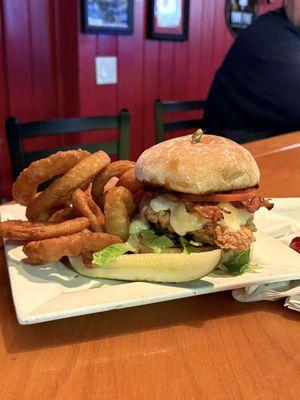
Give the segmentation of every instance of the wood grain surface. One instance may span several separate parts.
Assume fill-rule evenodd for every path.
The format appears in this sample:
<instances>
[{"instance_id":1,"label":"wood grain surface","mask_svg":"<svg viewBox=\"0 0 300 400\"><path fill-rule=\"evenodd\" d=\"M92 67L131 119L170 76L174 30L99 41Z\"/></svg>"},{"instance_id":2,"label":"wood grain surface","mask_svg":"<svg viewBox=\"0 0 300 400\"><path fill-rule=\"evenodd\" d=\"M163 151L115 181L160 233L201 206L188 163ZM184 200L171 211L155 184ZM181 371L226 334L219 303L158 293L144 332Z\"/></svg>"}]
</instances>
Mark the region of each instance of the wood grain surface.
<instances>
[{"instance_id":1,"label":"wood grain surface","mask_svg":"<svg viewBox=\"0 0 300 400\"><path fill-rule=\"evenodd\" d=\"M244 145L255 157L261 172L260 193L266 196L275 197L300 197L300 131L291 133L271 138L249 143Z\"/></svg>"},{"instance_id":2,"label":"wood grain surface","mask_svg":"<svg viewBox=\"0 0 300 400\"><path fill-rule=\"evenodd\" d=\"M10 292L3 249L0 256L0 364L0 398L4 400L67 399L106 399L110 400L139 399L204 399L295 400L300 398L300 314L284 308L282 301L276 302L239 303L232 299L230 292L206 295L140 307L108 312L23 327L17 323ZM284 149L292 143L300 143L300 132L247 145L261 165L263 182L261 187L266 193L281 196L300 196L299 166L300 148ZM278 159L285 164L280 167Z\"/></svg>"}]
</instances>

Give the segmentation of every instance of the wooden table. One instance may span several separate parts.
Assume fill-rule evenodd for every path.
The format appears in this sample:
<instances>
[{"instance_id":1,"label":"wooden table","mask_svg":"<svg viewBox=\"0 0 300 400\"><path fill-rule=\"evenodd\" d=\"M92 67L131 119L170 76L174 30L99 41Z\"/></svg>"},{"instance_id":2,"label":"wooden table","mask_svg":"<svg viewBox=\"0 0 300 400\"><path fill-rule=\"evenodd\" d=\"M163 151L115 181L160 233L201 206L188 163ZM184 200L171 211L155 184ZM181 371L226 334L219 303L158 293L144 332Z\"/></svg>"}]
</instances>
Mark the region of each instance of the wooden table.
<instances>
[{"instance_id":1,"label":"wooden table","mask_svg":"<svg viewBox=\"0 0 300 400\"><path fill-rule=\"evenodd\" d=\"M233 301L230 292L208 295L134 308L28 326L20 326L16 320L9 287L4 256L2 251L0 282L0 325L1 329L0 350L0 398L4 400L67 399L111 399L116 400L133 399L206 399L292 400L300 398L300 314L284 308L282 300L274 303L264 302L244 304ZM299 168L300 164L300 132L249 144L245 146L254 153L262 169L262 188L267 195L288 196L300 196Z\"/></svg>"}]
</instances>

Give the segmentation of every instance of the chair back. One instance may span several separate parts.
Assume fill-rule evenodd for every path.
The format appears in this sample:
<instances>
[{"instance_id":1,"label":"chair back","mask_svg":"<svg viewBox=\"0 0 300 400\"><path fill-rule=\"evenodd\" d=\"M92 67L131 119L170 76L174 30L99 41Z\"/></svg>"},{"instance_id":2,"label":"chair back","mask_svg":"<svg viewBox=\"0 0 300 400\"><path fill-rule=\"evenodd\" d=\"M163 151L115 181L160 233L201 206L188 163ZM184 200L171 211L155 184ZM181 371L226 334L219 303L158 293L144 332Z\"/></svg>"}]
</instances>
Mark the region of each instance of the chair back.
<instances>
[{"instance_id":1,"label":"chair back","mask_svg":"<svg viewBox=\"0 0 300 400\"><path fill-rule=\"evenodd\" d=\"M130 113L124 108L119 114L111 116L103 116L57 119L22 123L14 117L7 118L5 125L9 149L13 170L13 176L15 180L20 172L32 162L41 158L46 157L58 151L68 150L81 148L93 152L103 150L111 155L117 154L119 159L128 159L130 147ZM25 152L23 144L24 139L35 138L43 136L100 130L111 130L114 129L119 129L119 137L114 141L84 144L77 144L57 147L50 149Z\"/></svg>"},{"instance_id":2,"label":"chair back","mask_svg":"<svg viewBox=\"0 0 300 400\"><path fill-rule=\"evenodd\" d=\"M164 113L182 112L195 110L204 111L205 101L200 100L190 101L167 101L163 102L157 98L154 103L155 129L156 127L156 143L163 141L165 138L165 133L194 128L197 129L203 127L203 120L200 116L196 119L183 119L172 121L164 122Z\"/></svg>"}]
</instances>

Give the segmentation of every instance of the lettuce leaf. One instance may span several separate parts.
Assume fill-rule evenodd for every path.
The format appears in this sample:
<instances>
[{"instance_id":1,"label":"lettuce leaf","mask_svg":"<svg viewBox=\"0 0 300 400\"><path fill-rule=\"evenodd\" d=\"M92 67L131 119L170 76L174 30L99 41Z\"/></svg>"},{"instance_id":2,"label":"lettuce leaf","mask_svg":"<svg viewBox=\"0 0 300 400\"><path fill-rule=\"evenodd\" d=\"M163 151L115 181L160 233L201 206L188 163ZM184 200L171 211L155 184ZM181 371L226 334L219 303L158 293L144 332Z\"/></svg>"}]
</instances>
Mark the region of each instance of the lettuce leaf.
<instances>
[{"instance_id":1,"label":"lettuce leaf","mask_svg":"<svg viewBox=\"0 0 300 400\"><path fill-rule=\"evenodd\" d=\"M113 262L116 258L129 252L132 253L138 253L141 246L140 239L141 237L145 245L151 249L155 253L161 253L163 250L173 246L174 244L172 240L166 236L159 236L155 234L155 232L149 229L143 229L137 234L130 235L126 243L116 244L107 247L100 251L93 253L93 263L97 265L101 265L106 264Z\"/></svg>"},{"instance_id":2,"label":"lettuce leaf","mask_svg":"<svg viewBox=\"0 0 300 400\"><path fill-rule=\"evenodd\" d=\"M196 246L195 246L188 241L188 240L183 237L180 237L179 240L181 245L183 249L183 253L188 254L197 252L201 252L202 251L200 247Z\"/></svg>"},{"instance_id":3,"label":"lettuce leaf","mask_svg":"<svg viewBox=\"0 0 300 400\"><path fill-rule=\"evenodd\" d=\"M144 242L146 246L153 250L154 253L160 253L165 249L172 247L174 244L172 240L168 237L166 235L160 236L156 235L154 231L150 229L145 229L140 232L140 235Z\"/></svg>"},{"instance_id":4,"label":"lettuce leaf","mask_svg":"<svg viewBox=\"0 0 300 400\"><path fill-rule=\"evenodd\" d=\"M107 264L112 262L118 257L127 253L128 252L133 252L133 253L137 252L137 250L133 243L128 241L129 242L118 244L114 244L107 247L93 254L93 263L97 265Z\"/></svg>"},{"instance_id":5,"label":"lettuce leaf","mask_svg":"<svg viewBox=\"0 0 300 400\"><path fill-rule=\"evenodd\" d=\"M253 265L249 264L250 260L250 248L246 250L242 252L238 253L234 253L232 257L227 261L222 263L222 267L223 265L229 273L236 274L240 274L262 268L259 264Z\"/></svg>"},{"instance_id":6,"label":"lettuce leaf","mask_svg":"<svg viewBox=\"0 0 300 400\"><path fill-rule=\"evenodd\" d=\"M129 229L129 234L131 235L135 235L139 234L142 230L146 230L149 229L149 224L146 220L139 216L140 217L136 217L131 221Z\"/></svg>"}]
</instances>

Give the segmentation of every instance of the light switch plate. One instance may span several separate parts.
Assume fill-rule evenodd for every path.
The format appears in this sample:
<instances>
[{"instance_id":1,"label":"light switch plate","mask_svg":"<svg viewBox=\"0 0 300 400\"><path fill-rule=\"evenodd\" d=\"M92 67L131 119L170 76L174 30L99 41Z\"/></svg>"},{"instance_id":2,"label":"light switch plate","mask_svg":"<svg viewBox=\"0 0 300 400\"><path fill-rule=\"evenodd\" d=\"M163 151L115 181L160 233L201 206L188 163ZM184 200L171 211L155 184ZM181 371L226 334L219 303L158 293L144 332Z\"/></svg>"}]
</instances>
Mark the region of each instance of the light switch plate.
<instances>
[{"instance_id":1,"label":"light switch plate","mask_svg":"<svg viewBox=\"0 0 300 400\"><path fill-rule=\"evenodd\" d=\"M97 85L114 84L118 83L117 82L117 57L109 56L103 56L99 57L95 57L95 63L96 81Z\"/></svg>"}]
</instances>

